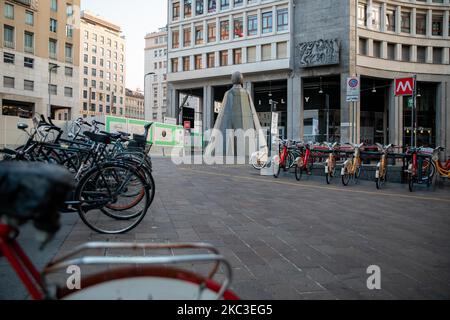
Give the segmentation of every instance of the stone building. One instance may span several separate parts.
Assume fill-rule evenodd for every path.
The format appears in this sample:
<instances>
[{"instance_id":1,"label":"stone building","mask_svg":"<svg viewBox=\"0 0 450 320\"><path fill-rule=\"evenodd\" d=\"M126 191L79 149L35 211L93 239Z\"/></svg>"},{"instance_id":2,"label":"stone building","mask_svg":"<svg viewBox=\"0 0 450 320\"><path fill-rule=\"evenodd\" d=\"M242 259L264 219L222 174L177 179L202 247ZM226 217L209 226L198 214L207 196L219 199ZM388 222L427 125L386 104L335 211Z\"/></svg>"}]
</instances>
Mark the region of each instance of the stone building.
<instances>
[{"instance_id":1,"label":"stone building","mask_svg":"<svg viewBox=\"0 0 450 320\"><path fill-rule=\"evenodd\" d=\"M125 52L126 40L121 31L121 27L105 19L87 11L83 11L81 15L81 33L80 56L81 60L80 75L80 87L81 101L77 116L90 117L108 115L125 116L125 92L126 70Z\"/></svg>"},{"instance_id":2,"label":"stone building","mask_svg":"<svg viewBox=\"0 0 450 320\"><path fill-rule=\"evenodd\" d=\"M379 143L393 143L400 146L408 146L413 131L408 99L394 96L394 79L417 75L417 140L420 145L429 146L443 145L450 149L450 98L448 90L450 79L449 0L349 0L343 1L321 0L169 0L168 16L168 82L169 114L177 114L181 94L191 92L200 98L203 129L213 128L217 107L229 86L231 72L240 71L244 74L246 88L251 92L258 112L263 119L272 110L280 113L280 135L286 138L318 142L327 141ZM360 76L361 94L358 102L346 102L347 79L351 76Z\"/></svg>"},{"instance_id":3,"label":"stone building","mask_svg":"<svg viewBox=\"0 0 450 320\"><path fill-rule=\"evenodd\" d=\"M25 0L5 1L1 0L0 5L0 54L2 60L0 64L0 103L1 115L30 118L36 113L51 117L57 120L68 120L75 116L79 101L79 42L80 35L77 27L80 19L79 0L58 1L54 0Z\"/></svg>"},{"instance_id":4,"label":"stone building","mask_svg":"<svg viewBox=\"0 0 450 320\"><path fill-rule=\"evenodd\" d=\"M135 91L128 89L126 89L125 106L125 117L127 118L144 120L145 118L144 95L141 91Z\"/></svg>"}]
</instances>

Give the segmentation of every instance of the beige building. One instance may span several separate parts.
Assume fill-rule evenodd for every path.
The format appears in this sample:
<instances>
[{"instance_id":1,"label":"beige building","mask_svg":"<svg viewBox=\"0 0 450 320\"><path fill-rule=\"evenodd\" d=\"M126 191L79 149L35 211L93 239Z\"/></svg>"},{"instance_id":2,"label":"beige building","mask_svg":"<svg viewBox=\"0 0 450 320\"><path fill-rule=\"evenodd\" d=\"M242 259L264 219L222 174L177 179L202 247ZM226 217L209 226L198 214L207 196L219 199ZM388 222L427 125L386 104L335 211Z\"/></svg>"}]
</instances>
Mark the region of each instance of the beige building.
<instances>
[{"instance_id":1,"label":"beige building","mask_svg":"<svg viewBox=\"0 0 450 320\"><path fill-rule=\"evenodd\" d=\"M78 114L84 117L91 116L114 115L121 116L125 116L125 77L126 73L125 58L125 38L122 34L121 27L89 12L83 11L81 15L80 73L80 83L81 103Z\"/></svg>"},{"instance_id":2,"label":"beige building","mask_svg":"<svg viewBox=\"0 0 450 320\"><path fill-rule=\"evenodd\" d=\"M145 94L146 98L145 115L146 120L152 120L163 121L167 110L167 28L160 28L158 31L147 34L145 38L145 74L149 74L145 78Z\"/></svg>"},{"instance_id":3,"label":"beige building","mask_svg":"<svg viewBox=\"0 0 450 320\"><path fill-rule=\"evenodd\" d=\"M70 119L74 114L73 110L78 107L79 99L79 30L75 27L79 21L80 0L25 0L5 1L1 0L0 5L0 53L2 61L0 65L0 100L1 114L7 116L18 116L30 118L36 113L50 115L55 119L60 120Z\"/></svg>"},{"instance_id":4,"label":"beige building","mask_svg":"<svg viewBox=\"0 0 450 320\"><path fill-rule=\"evenodd\" d=\"M126 89L125 106L125 117L127 118L144 120L145 118L144 98L144 94L140 91L139 90L135 91L128 89Z\"/></svg>"}]
</instances>

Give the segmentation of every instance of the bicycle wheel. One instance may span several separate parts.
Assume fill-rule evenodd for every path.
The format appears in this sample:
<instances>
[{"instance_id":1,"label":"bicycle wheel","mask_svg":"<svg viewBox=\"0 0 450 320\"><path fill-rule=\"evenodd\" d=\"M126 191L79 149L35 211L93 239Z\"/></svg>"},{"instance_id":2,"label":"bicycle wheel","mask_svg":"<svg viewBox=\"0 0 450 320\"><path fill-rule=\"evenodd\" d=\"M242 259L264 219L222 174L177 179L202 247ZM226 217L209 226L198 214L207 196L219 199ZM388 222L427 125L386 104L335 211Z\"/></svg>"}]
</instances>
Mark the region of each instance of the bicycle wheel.
<instances>
[{"instance_id":1,"label":"bicycle wheel","mask_svg":"<svg viewBox=\"0 0 450 320\"><path fill-rule=\"evenodd\" d=\"M410 192L414 192L414 188L415 178L412 174L409 174L408 177L408 184L409 190Z\"/></svg>"},{"instance_id":2,"label":"bicycle wheel","mask_svg":"<svg viewBox=\"0 0 450 320\"><path fill-rule=\"evenodd\" d=\"M335 168L332 168L328 170L330 171L326 174L326 181L328 185L330 185L332 181L335 176L335 172L336 170Z\"/></svg>"},{"instance_id":3,"label":"bicycle wheel","mask_svg":"<svg viewBox=\"0 0 450 320\"><path fill-rule=\"evenodd\" d=\"M303 173L303 168L302 168L297 165L296 167L295 165L295 176L297 181L301 181Z\"/></svg>"},{"instance_id":4,"label":"bicycle wheel","mask_svg":"<svg viewBox=\"0 0 450 320\"><path fill-rule=\"evenodd\" d=\"M346 168L344 168L342 174L342 182L344 186L348 186L351 178L351 176Z\"/></svg>"},{"instance_id":5,"label":"bicycle wheel","mask_svg":"<svg viewBox=\"0 0 450 320\"><path fill-rule=\"evenodd\" d=\"M107 163L93 169L86 173L80 182L75 193L74 201L79 202L78 211L81 219L87 226L98 233L109 234L118 234L128 232L137 226L143 219L147 213L150 194L145 180L137 170L131 166L125 164L115 163ZM119 211L112 215L110 210L105 212L105 208L112 206L116 206L116 208L128 208L119 213L123 214L122 219L118 219ZM134 192L139 191L137 196L129 197L129 191Z\"/></svg>"}]
</instances>

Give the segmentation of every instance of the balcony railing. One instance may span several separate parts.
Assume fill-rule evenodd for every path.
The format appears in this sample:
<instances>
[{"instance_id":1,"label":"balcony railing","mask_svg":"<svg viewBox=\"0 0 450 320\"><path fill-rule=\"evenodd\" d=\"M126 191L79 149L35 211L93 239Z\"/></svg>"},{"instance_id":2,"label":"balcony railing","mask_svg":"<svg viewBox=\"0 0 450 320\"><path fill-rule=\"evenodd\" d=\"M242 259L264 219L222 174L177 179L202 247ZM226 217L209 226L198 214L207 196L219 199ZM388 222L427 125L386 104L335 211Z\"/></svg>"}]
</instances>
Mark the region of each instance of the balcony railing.
<instances>
[{"instance_id":1,"label":"balcony railing","mask_svg":"<svg viewBox=\"0 0 450 320\"><path fill-rule=\"evenodd\" d=\"M25 52L33 54L34 52L34 48L32 47L25 46L24 49Z\"/></svg>"},{"instance_id":2,"label":"balcony railing","mask_svg":"<svg viewBox=\"0 0 450 320\"><path fill-rule=\"evenodd\" d=\"M15 47L15 43L11 41L6 41L5 39L4 44L4 46L8 48L14 49Z\"/></svg>"},{"instance_id":3,"label":"balcony railing","mask_svg":"<svg viewBox=\"0 0 450 320\"><path fill-rule=\"evenodd\" d=\"M68 56L66 56L65 59L66 63L73 63L73 58Z\"/></svg>"}]
</instances>

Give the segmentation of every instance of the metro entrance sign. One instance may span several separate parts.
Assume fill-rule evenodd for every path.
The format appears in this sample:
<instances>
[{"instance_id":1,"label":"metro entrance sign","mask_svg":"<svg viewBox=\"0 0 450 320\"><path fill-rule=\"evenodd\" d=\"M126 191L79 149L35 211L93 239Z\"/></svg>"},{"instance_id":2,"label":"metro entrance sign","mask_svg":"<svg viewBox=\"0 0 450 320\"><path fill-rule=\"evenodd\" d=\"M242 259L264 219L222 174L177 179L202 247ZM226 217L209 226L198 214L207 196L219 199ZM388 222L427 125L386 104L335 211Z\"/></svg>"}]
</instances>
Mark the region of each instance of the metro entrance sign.
<instances>
[{"instance_id":1,"label":"metro entrance sign","mask_svg":"<svg viewBox=\"0 0 450 320\"><path fill-rule=\"evenodd\" d=\"M414 93L415 80L414 77L408 77L410 78L405 78L395 79L395 96L412 96Z\"/></svg>"}]
</instances>

